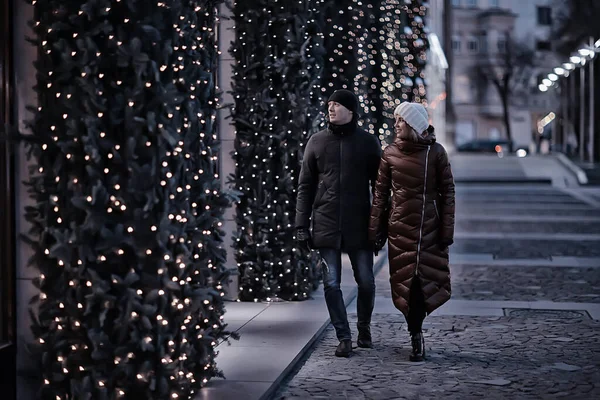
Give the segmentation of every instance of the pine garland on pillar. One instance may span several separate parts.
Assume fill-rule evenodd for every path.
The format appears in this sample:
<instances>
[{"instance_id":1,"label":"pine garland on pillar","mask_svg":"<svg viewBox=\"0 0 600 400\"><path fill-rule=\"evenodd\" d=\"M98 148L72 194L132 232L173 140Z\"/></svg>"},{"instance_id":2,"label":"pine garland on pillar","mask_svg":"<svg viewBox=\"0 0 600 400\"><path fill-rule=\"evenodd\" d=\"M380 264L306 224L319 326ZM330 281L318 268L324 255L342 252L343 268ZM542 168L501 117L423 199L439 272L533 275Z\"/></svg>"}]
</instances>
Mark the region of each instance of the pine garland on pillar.
<instances>
[{"instance_id":1,"label":"pine garland on pillar","mask_svg":"<svg viewBox=\"0 0 600 400\"><path fill-rule=\"evenodd\" d=\"M230 51L236 61L232 85L232 92L235 102L232 112L236 130L235 151L236 170L232 180L233 187L242 194L236 209L237 231L233 237L240 277L239 300L250 301L281 299L292 300L307 299L318 283L314 257L296 246L294 224L297 182L302 150L317 119L321 102L318 86L322 65L322 39L314 19L322 0L299 1L295 0L257 0L253 1L237 1L234 6L236 40Z\"/></svg>"},{"instance_id":2,"label":"pine garland on pillar","mask_svg":"<svg viewBox=\"0 0 600 400\"><path fill-rule=\"evenodd\" d=\"M427 59L427 51L429 46L425 26L425 19L427 11L427 6L425 1L421 0L404 0L407 5L405 10L406 14L406 24L409 29L405 29L401 38L409 52L404 59L406 66L404 77L408 87L403 92L407 95L402 98L409 101L426 103L425 97L426 95L425 70Z\"/></svg>"},{"instance_id":3,"label":"pine garland on pillar","mask_svg":"<svg viewBox=\"0 0 600 400\"><path fill-rule=\"evenodd\" d=\"M419 0L385 0L386 17L384 26L385 40L382 47L384 55L383 88L384 107L383 108L384 118L392 120L396 106L405 101L413 101L425 103L426 90L424 73L427 60L426 53L428 48L428 44L424 22L427 9L426 2ZM392 139L393 128L385 133L382 139L389 143Z\"/></svg>"},{"instance_id":4,"label":"pine garland on pillar","mask_svg":"<svg viewBox=\"0 0 600 400\"><path fill-rule=\"evenodd\" d=\"M414 101L425 102L425 85L424 72L426 60L427 42L424 23L427 7L424 0L381 0L365 3L358 0L343 0L334 2L327 2L324 11L326 61L322 83L322 94L324 101L335 88L346 88L352 90L357 94L361 103L363 114L363 128L379 137L382 143L390 143L393 138L393 111L401 101Z\"/></svg>"},{"instance_id":5,"label":"pine garland on pillar","mask_svg":"<svg viewBox=\"0 0 600 400\"><path fill-rule=\"evenodd\" d=\"M358 51L358 73L354 79L354 86L362 105L363 121L363 129L376 135L382 140L385 131L389 126L382 113L383 108L382 87L382 70L383 60L381 46L384 36L382 25L384 21L385 9L382 5L383 1L379 0L365 4L366 10L359 14L361 23L359 31L357 53Z\"/></svg>"},{"instance_id":6,"label":"pine garland on pillar","mask_svg":"<svg viewBox=\"0 0 600 400\"><path fill-rule=\"evenodd\" d=\"M32 227L28 240L35 253L30 261L41 273L34 283L41 290L34 300L32 329L37 341L31 346L39 360L42 377L41 397L45 399L166 399L189 398L212 377L220 374L215 363L215 345L225 334L222 282L225 262L221 226L224 209L231 203L228 195L220 191L215 123L218 101L213 74L217 59L214 32L218 0L153 2L114 1L72 2L49 0L36 2L35 45L40 47L36 65L38 106L32 108L31 134L22 136L36 162L27 184L34 203L25 214Z\"/></svg>"},{"instance_id":7,"label":"pine garland on pillar","mask_svg":"<svg viewBox=\"0 0 600 400\"><path fill-rule=\"evenodd\" d=\"M327 1L323 13L325 32L326 61L322 82L322 97L325 102L329 95L336 89L343 88L353 91L357 96L361 105L362 117L358 124L364 129L374 134L380 134L385 128L385 122L382 117L381 110L383 103L381 97L381 71L382 59L380 46L382 10L380 5L383 0L365 3L360 0Z\"/></svg>"},{"instance_id":8,"label":"pine garland on pillar","mask_svg":"<svg viewBox=\"0 0 600 400\"><path fill-rule=\"evenodd\" d=\"M359 45L363 30L360 15L360 6L357 0L328 0L324 5L321 15L323 19L324 33L324 46L326 50L324 72L322 76L322 83L321 88L322 94L325 98L335 90L342 88L355 91L355 77L360 74L361 66L367 61L361 59L359 53Z\"/></svg>"}]
</instances>

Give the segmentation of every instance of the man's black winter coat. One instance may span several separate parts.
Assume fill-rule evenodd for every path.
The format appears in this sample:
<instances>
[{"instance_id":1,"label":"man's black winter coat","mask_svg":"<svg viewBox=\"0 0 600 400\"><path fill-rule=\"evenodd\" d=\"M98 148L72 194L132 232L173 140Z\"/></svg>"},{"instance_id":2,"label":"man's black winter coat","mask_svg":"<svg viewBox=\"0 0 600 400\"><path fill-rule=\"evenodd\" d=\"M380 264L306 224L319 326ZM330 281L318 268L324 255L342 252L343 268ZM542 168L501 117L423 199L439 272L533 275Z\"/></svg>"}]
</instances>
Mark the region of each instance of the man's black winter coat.
<instances>
[{"instance_id":1,"label":"man's black winter coat","mask_svg":"<svg viewBox=\"0 0 600 400\"><path fill-rule=\"evenodd\" d=\"M330 129L323 130L313 135L309 140L306 147L299 179L296 209L296 228L311 228L310 218L312 214L312 240L314 248L357 249L369 249L368 230L371 203L369 191L375 183L381 156L381 148L378 138L355 126L349 129L336 129L335 133Z\"/></svg>"}]
</instances>

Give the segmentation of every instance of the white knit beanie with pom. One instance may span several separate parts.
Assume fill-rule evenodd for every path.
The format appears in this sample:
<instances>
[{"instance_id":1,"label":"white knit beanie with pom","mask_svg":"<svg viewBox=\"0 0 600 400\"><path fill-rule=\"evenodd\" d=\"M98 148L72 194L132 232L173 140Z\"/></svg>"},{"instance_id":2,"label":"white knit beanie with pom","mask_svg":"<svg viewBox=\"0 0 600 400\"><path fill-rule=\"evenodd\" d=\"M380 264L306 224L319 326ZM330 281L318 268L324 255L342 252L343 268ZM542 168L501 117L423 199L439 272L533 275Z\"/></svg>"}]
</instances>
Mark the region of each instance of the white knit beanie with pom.
<instances>
[{"instance_id":1,"label":"white knit beanie with pom","mask_svg":"<svg viewBox=\"0 0 600 400\"><path fill-rule=\"evenodd\" d=\"M423 105L419 103L404 102L397 106L394 112L394 115L398 115L404 119L409 126L415 130L418 134L422 134L429 126L428 114L426 110Z\"/></svg>"}]
</instances>

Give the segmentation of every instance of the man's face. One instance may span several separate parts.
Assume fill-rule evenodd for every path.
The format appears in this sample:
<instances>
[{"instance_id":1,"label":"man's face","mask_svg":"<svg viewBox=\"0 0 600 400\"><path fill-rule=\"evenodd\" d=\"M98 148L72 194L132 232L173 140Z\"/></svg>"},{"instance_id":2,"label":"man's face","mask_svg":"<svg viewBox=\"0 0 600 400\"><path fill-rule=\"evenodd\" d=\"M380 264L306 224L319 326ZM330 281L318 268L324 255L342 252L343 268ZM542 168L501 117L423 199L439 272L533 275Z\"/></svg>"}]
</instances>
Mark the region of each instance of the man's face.
<instances>
[{"instance_id":1,"label":"man's face","mask_svg":"<svg viewBox=\"0 0 600 400\"><path fill-rule=\"evenodd\" d=\"M352 119L353 113L341 104L331 100L328 104L328 110L329 120L332 124L339 125L343 125L349 123Z\"/></svg>"}]
</instances>

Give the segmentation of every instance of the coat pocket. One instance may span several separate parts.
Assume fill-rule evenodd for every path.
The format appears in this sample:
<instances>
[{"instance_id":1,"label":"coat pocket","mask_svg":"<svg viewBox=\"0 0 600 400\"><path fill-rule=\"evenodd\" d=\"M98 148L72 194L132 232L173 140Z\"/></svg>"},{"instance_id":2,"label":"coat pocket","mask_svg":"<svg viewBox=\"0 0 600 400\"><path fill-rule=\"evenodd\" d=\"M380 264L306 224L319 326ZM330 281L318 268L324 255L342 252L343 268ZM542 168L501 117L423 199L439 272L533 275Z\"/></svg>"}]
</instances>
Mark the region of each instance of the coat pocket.
<instances>
[{"instance_id":1,"label":"coat pocket","mask_svg":"<svg viewBox=\"0 0 600 400\"><path fill-rule=\"evenodd\" d=\"M313 204L313 209L319 206L321 202L322 198L327 190L327 188L323 180L319 181Z\"/></svg>"},{"instance_id":2,"label":"coat pocket","mask_svg":"<svg viewBox=\"0 0 600 400\"><path fill-rule=\"evenodd\" d=\"M438 220L441 220L438 207L437 202L436 200L433 200L435 212Z\"/></svg>"}]
</instances>

